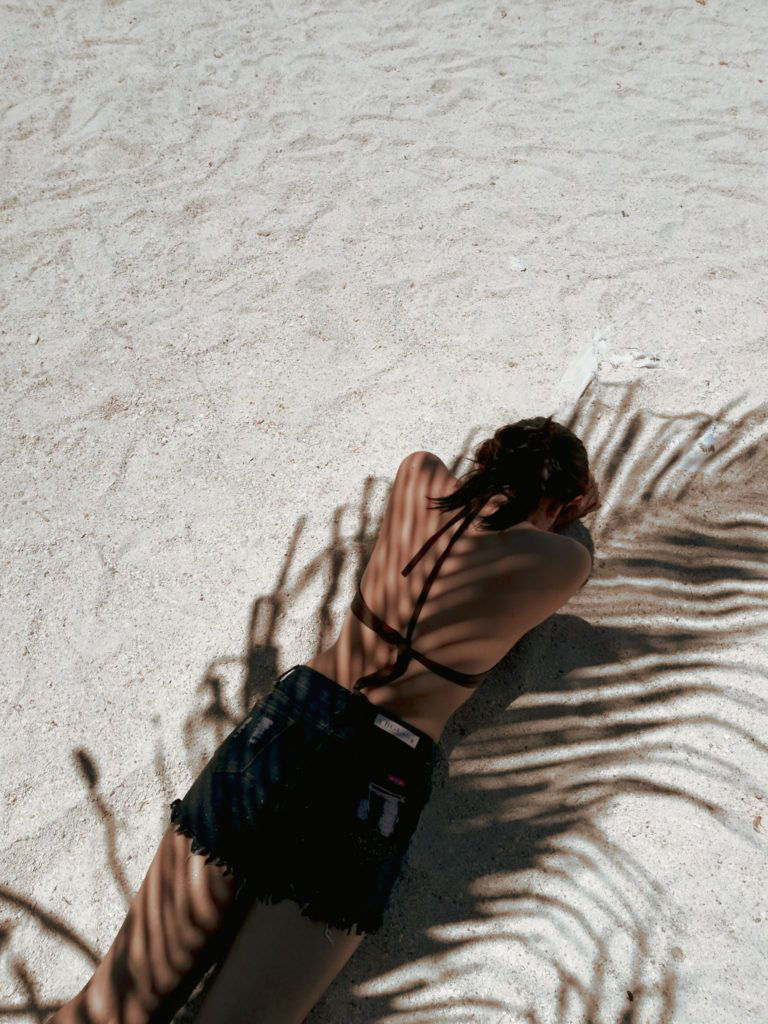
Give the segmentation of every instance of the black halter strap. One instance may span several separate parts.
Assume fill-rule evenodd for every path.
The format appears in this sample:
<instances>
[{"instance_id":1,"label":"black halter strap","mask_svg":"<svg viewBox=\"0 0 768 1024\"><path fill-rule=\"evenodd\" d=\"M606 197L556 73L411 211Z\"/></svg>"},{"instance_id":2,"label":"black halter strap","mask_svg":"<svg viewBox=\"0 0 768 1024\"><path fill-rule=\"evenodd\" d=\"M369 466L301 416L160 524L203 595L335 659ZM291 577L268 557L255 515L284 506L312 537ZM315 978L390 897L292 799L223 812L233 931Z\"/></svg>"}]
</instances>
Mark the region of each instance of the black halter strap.
<instances>
[{"instance_id":1,"label":"black halter strap","mask_svg":"<svg viewBox=\"0 0 768 1024\"><path fill-rule=\"evenodd\" d=\"M462 510L447 522L426 541L401 572L406 577L433 543L452 525L463 518L464 520L436 561L423 586L412 615L405 636L382 621L366 604L359 586L351 609L358 618L398 649L398 656L393 666L386 667L357 680L354 685L355 690L393 680L404 674L411 659L415 658L433 671L463 685L468 685L466 680L474 678L436 663L410 646L417 621L429 590L452 546L470 524L477 512L466 513Z\"/></svg>"},{"instance_id":2,"label":"black halter strap","mask_svg":"<svg viewBox=\"0 0 768 1024\"><path fill-rule=\"evenodd\" d=\"M445 549L436 561L426 580L418 599L407 630L406 639L410 643L417 620L429 590L452 546L469 525L476 513L474 512L466 515L461 511L446 523L428 539L422 547L401 572L402 576L408 576L417 563L435 541L451 526L464 516L464 521L451 538Z\"/></svg>"}]
</instances>

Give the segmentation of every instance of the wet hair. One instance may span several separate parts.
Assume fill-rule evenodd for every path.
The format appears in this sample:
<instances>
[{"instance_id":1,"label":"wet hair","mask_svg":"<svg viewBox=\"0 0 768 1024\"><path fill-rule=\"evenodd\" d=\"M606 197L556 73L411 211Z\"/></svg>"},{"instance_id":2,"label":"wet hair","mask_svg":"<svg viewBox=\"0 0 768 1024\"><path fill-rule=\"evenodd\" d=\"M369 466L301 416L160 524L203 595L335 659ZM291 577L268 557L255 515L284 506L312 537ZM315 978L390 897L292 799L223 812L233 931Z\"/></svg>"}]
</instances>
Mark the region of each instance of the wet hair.
<instances>
[{"instance_id":1,"label":"wet hair","mask_svg":"<svg viewBox=\"0 0 768 1024\"><path fill-rule=\"evenodd\" d=\"M522 521L533 512L543 498L552 498L565 503L585 492L589 482L589 459L584 444L570 429L548 417L539 416L520 420L502 427L476 447L473 459L474 467L460 477L461 484L452 494L438 497L429 496L430 508L438 508L442 511L464 508L467 514L478 511L492 496L502 493L508 500L491 514L481 516L477 521L480 531L499 531Z\"/></svg>"}]
</instances>

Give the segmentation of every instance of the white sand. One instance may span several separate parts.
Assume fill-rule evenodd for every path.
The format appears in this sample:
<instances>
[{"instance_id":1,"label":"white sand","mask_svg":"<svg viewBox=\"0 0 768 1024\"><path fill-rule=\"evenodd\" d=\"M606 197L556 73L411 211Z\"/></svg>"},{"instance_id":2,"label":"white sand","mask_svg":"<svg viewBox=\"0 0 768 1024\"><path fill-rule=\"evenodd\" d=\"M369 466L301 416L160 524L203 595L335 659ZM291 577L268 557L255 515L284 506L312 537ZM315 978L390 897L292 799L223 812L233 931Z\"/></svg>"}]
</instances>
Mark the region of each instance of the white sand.
<instances>
[{"instance_id":1,"label":"white sand","mask_svg":"<svg viewBox=\"0 0 768 1024\"><path fill-rule=\"evenodd\" d=\"M750 436L765 446L766 354L767 5L763 1L438 3L67 2L2 5L2 533L4 566L2 916L0 1017L41 1022L43 1010L76 992L110 943L161 836L168 810L228 728L205 719L216 685L231 716L243 711L244 654L251 649L257 689L331 641L349 599L396 466L408 451L428 447L449 461L507 420L570 407L584 387L582 429L607 501L590 523L597 556L594 578L563 612L525 638L444 735L446 764L385 931L366 941L307 1020L321 1022L536 1024L754 1024L765 1022L768 808L766 737L766 463L743 459ZM621 443L635 411L645 412L638 435ZM687 458L663 475L676 443Z\"/></svg>"}]
</instances>

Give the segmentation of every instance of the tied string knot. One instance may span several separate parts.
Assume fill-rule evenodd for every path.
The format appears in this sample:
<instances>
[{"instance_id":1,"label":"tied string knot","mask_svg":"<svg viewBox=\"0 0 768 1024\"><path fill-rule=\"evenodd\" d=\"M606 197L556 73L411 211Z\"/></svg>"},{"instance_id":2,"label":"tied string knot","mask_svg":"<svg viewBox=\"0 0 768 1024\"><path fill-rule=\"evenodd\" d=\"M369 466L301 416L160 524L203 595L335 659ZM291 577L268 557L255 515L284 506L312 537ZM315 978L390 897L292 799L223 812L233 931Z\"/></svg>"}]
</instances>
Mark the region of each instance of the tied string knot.
<instances>
[{"instance_id":1,"label":"tied string knot","mask_svg":"<svg viewBox=\"0 0 768 1024\"><path fill-rule=\"evenodd\" d=\"M388 643L397 648L399 654L405 653L410 647L408 640L398 631L388 626L384 628L380 628L379 632L383 639Z\"/></svg>"}]
</instances>

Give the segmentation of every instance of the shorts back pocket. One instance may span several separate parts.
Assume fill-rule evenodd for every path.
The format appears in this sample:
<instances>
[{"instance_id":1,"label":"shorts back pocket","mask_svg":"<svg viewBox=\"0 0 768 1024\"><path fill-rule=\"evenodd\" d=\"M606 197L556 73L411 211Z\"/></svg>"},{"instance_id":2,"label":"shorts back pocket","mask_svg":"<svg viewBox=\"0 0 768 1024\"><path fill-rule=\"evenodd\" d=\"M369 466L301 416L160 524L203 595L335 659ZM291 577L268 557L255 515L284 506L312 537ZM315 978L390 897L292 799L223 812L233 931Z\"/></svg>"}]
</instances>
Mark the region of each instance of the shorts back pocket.
<instances>
[{"instance_id":1,"label":"shorts back pocket","mask_svg":"<svg viewBox=\"0 0 768 1024\"><path fill-rule=\"evenodd\" d=\"M245 718L224 740L214 755L212 767L217 772L241 774L250 770L257 760L264 758L275 743L290 727L298 722L300 718L298 710L283 693L274 690L257 702Z\"/></svg>"}]
</instances>

